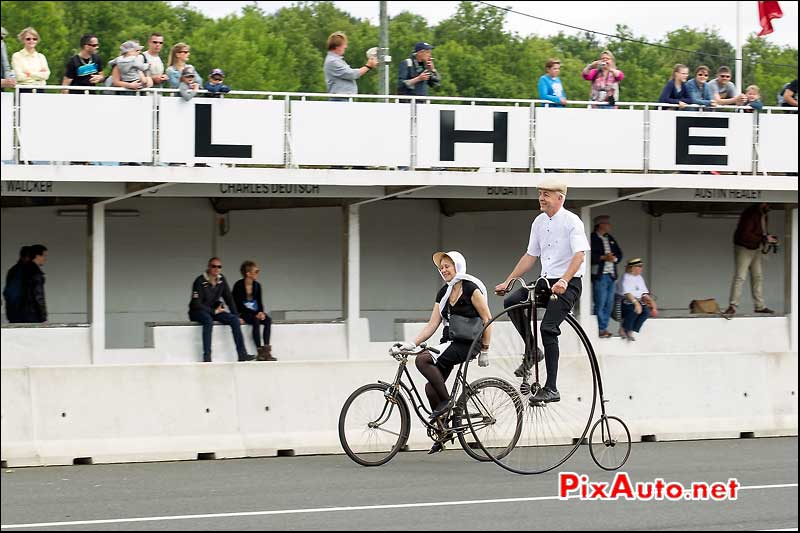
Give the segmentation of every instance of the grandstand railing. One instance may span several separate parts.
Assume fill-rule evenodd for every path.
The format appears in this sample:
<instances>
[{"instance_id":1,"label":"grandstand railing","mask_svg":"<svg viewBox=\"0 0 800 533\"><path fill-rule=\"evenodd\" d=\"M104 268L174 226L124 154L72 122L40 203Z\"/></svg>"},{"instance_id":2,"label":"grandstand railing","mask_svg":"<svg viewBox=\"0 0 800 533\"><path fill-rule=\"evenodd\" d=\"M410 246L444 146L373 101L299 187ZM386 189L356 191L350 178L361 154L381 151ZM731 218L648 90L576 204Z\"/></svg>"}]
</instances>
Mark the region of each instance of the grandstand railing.
<instances>
[{"instance_id":1,"label":"grandstand railing","mask_svg":"<svg viewBox=\"0 0 800 533\"><path fill-rule=\"evenodd\" d=\"M593 164L586 162L596 151L594 145L581 137L585 128L593 128L598 119L620 121L624 115L615 115L613 110L598 110L595 102L569 100L565 108L582 114L569 116L574 125L566 132L555 129L552 136L541 128L551 128L568 115L548 115L558 107L545 100L431 96L427 97L365 94L349 95L254 91L230 91L223 100L262 100L283 102L282 112L278 118L283 151L268 162L218 158L192 158L196 163L210 160L234 167L238 165L291 168L321 166L335 167L353 165L369 168L399 168L412 170L420 168L486 168L534 172L552 168L581 170L600 169L640 172L674 172L678 170L719 170L740 173L797 173L797 148L785 145L786 134L797 131L797 108L767 106L758 114L748 106L724 106L708 107L689 105L680 110L678 105L652 102L617 102L614 107L616 111L637 111L626 119L631 137L616 137L613 122L607 131L599 132L596 142L628 156L626 164L616 165L613 157ZM367 162L326 160L324 152L312 163L298 156L298 127L293 120L301 102L326 101L330 98L344 98L353 103L403 104L408 106L408 115L394 121L403 131L396 131L394 139L407 138L408 150L402 156ZM527 123L526 155L513 161L477 163L473 160L460 163L456 157L451 163L433 162L422 154L420 123L426 105L512 108L525 110ZM164 135L165 98L176 101L177 89L150 89L139 91L107 87L45 86L31 89L18 87L3 94L3 116L12 111L2 122L3 164L25 164L37 159L41 163L70 164L86 161L67 157L26 157L26 144L43 143L40 135L42 124L26 136L25 129L33 127L22 120L29 114L23 112L28 93L52 94L68 89L73 93L113 95L121 94L148 99L150 138L141 137L151 148L147 156L139 156L128 162L147 165L165 165L164 150L169 137ZM740 150L731 149L739 158L739 163L728 165L666 165L658 162L657 152L665 151L653 128L674 114L678 110L692 112L691 116L706 117L734 116L738 125L733 137L745 138L750 155L745 161ZM97 126L97 136L114 135L113 115L92 117ZM321 116L317 128L329 127L333 136L338 125ZM207 92L201 90L193 101L210 104L221 99L202 97ZM74 117L74 106L61 105L55 113ZM114 109L133 101L129 98L113 98ZM380 113L375 113L374 124L379 129L384 119ZM426 139L438 141L428 126ZM549 157L566 145L562 157ZM762 133L769 139L770 146L762 147ZM239 128L249 128L252 124L240 123ZM92 110L86 109L83 116L91 116ZM773 146L777 140L784 141L777 148ZM133 131L133 138L144 133ZM634 152L637 162L630 162ZM342 139L331 139L333 145ZM60 119L55 115L52 124ZM73 94L62 96L68 100Z\"/></svg>"}]
</instances>

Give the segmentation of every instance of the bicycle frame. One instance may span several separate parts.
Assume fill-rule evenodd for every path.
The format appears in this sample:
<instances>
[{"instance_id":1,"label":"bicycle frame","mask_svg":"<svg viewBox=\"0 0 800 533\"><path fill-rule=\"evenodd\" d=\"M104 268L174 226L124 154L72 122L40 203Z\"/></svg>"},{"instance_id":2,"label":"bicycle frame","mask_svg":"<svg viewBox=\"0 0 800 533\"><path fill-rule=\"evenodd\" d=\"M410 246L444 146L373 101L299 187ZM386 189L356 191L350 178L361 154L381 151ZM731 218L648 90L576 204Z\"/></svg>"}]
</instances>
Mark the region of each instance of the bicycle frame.
<instances>
[{"instance_id":1,"label":"bicycle frame","mask_svg":"<svg viewBox=\"0 0 800 533\"><path fill-rule=\"evenodd\" d=\"M590 363L592 365L600 399L601 419L606 419L605 403L608 402L604 398L602 379L596 355L592 344L585 332L571 310L565 318L574 328L584 345L588 347ZM529 326L531 330L534 350L538 345L538 333L537 320L538 308L535 295L536 286L540 280L544 280L548 287L548 290L552 290L546 278L540 277L528 286L523 278L514 278L508 287L507 294L518 279L528 291L528 298L523 301L508 308L510 310L527 307L531 307L531 318ZM534 356L533 367L535 371L535 379L534 383L539 384L539 363ZM526 353L533 353L529 344L531 339L525 334L525 345ZM522 382L525 383L525 377Z\"/></svg>"},{"instance_id":2,"label":"bicycle frame","mask_svg":"<svg viewBox=\"0 0 800 533\"><path fill-rule=\"evenodd\" d=\"M385 395L392 401L396 401L396 395L403 391L408 400L412 404L414 412L427 429L431 431L439 431L442 429L428 421L431 411L427 408L407 368L408 360L408 355L401 355L399 361L399 366L394 380L391 384L380 380L378 382L389 387ZM465 381L463 373L463 367L467 362L463 362L459 366L451 392L451 397L456 398L460 388L463 387L465 391L469 389L469 385ZM456 432L463 432L469 429L469 424L463 424L451 429ZM411 385L410 387L403 380L403 376L406 376ZM382 413L379 419L383 417Z\"/></svg>"}]
</instances>

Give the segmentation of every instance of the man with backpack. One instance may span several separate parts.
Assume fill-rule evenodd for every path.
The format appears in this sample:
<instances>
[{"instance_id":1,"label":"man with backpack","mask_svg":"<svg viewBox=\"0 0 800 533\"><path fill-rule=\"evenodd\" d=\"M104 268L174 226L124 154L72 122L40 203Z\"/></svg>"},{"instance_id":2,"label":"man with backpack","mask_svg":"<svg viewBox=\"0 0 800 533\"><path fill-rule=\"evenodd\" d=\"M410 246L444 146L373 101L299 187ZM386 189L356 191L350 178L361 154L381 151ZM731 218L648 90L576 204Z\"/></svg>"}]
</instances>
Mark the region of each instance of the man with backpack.
<instances>
[{"instance_id":1,"label":"man with backpack","mask_svg":"<svg viewBox=\"0 0 800 533\"><path fill-rule=\"evenodd\" d=\"M431 56L431 50L435 47L425 42L417 42L414 48L414 52L407 58L401 62L399 66L398 85L398 94L405 95L428 96L428 87L436 87L440 82L440 77L433 63L433 59Z\"/></svg>"}]
</instances>

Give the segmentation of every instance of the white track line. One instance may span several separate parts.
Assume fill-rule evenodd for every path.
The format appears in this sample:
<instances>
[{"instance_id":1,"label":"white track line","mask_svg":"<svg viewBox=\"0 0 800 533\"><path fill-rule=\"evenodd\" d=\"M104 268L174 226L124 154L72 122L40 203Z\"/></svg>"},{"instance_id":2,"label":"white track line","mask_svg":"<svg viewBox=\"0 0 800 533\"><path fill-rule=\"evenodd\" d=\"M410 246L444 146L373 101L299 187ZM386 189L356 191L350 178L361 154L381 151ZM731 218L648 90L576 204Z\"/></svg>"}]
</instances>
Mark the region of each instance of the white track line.
<instances>
[{"instance_id":1,"label":"white track line","mask_svg":"<svg viewBox=\"0 0 800 533\"><path fill-rule=\"evenodd\" d=\"M558 496L546 496L542 497L529 497L477 500L412 503L359 506L333 507L244 512L168 516L72 521L1 525L2 530L11 529L75 526L162 521L261 516L323 513L332 512L355 511L434 507L504 503L527 502L537 501L559 500ZM737 490L756 490L780 488L798 488L798 483L787 484L746 486L742 486Z\"/></svg>"}]
</instances>

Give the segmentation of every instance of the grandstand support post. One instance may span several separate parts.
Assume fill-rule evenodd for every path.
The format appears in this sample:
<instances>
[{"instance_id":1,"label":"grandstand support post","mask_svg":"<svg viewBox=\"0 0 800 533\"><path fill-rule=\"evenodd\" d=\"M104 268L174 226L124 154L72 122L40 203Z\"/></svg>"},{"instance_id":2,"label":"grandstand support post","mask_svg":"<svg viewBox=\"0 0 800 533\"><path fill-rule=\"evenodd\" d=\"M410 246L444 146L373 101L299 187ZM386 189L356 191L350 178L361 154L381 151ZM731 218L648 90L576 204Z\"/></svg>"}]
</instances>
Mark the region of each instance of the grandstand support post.
<instances>
[{"instance_id":1,"label":"grandstand support post","mask_svg":"<svg viewBox=\"0 0 800 533\"><path fill-rule=\"evenodd\" d=\"M736 38L735 61L736 62L735 69L736 87L742 92L744 92L743 81L743 62L742 53L741 30L741 25L740 21L741 17L741 1L737 0L736 3Z\"/></svg>"},{"instance_id":2,"label":"grandstand support post","mask_svg":"<svg viewBox=\"0 0 800 533\"><path fill-rule=\"evenodd\" d=\"M347 352L347 359L353 359L356 355L358 336L358 325L360 317L360 230L359 205L349 205L344 207L345 229L344 275L343 292L344 316L346 320Z\"/></svg>"},{"instance_id":3,"label":"grandstand support post","mask_svg":"<svg viewBox=\"0 0 800 533\"><path fill-rule=\"evenodd\" d=\"M387 1L379 1L379 8L380 27L379 34L379 64L378 68L379 82L379 94L385 95L389 95L389 65L385 59L389 52L389 31Z\"/></svg>"},{"instance_id":4,"label":"grandstand support post","mask_svg":"<svg viewBox=\"0 0 800 533\"><path fill-rule=\"evenodd\" d=\"M585 267L582 282L582 290L580 300L580 306L578 319L584 328L587 328L592 312L592 295L591 272L591 253L590 251L585 259ZM592 230L591 211L591 206L581 207L580 216L587 234L587 237L591 243L590 235Z\"/></svg>"},{"instance_id":5,"label":"grandstand support post","mask_svg":"<svg viewBox=\"0 0 800 533\"><path fill-rule=\"evenodd\" d=\"M89 243L88 306L88 317L90 325L91 343L91 363L96 364L102 361L106 346L105 301L105 262L106 258L105 245L105 206L103 202L92 204L88 218Z\"/></svg>"},{"instance_id":6,"label":"grandstand support post","mask_svg":"<svg viewBox=\"0 0 800 533\"><path fill-rule=\"evenodd\" d=\"M789 322L791 343L791 352L798 352L798 251L798 208L796 207L791 210L791 221L790 266L786 270L791 270L791 276L787 288L790 292L790 318Z\"/></svg>"}]
</instances>

